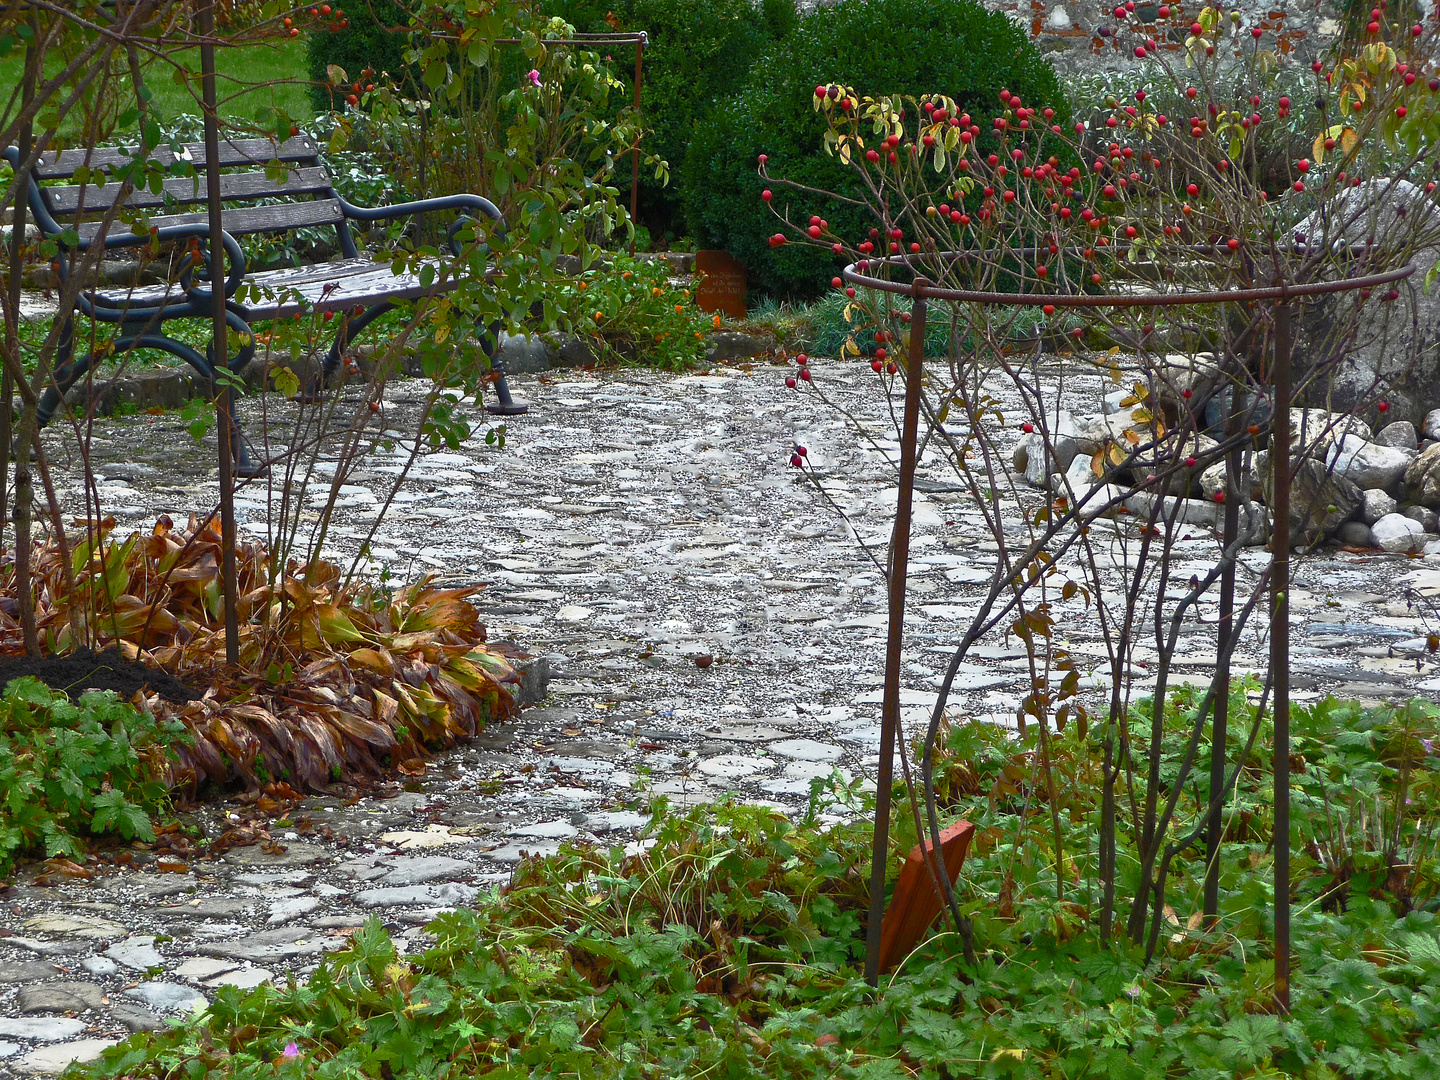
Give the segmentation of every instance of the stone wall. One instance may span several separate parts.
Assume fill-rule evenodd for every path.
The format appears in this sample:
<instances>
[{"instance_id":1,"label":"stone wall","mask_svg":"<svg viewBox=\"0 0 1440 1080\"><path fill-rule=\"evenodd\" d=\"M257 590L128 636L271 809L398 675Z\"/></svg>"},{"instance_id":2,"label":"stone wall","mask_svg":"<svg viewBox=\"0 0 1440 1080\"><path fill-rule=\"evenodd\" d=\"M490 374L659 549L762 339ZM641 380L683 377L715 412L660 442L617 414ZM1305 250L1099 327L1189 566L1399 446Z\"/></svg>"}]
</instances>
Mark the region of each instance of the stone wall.
<instances>
[{"instance_id":1,"label":"stone wall","mask_svg":"<svg viewBox=\"0 0 1440 1080\"><path fill-rule=\"evenodd\" d=\"M1050 58L1061 73L1096 72L1134 65L1132 41L1123 46L1107 33L1117 25L1112 13L1115 3L1105 4L1095 0L980 0L987 8L1004 12L1027 29L1031 37ZM1265 31L1262 46L1308 63L1323 52L1341 31L1340 6L1335 0L1242 0L1216 5L1227 11L1240 10L1243 27L1259 26ZM1201 1L1185 4L1171 4L1171 18L1160 26L1165 34L1155 34L1163 49L1181 50L1191 21L1205 5ZM1440 0L1418 0L1414 8L1428 18L1440 18ZM1142 20L1155 21L1158 4L1139 4L1135 7ZM800 1L801 8L813 6L813 2ZM1252 45L1248 36L1242 41L1247 49Z\"/></svg>"},{"instance_id":2,"label":"stone wall","mask_svg":"<svg viewBox=\"0 0 1440 1080\"><path fill-rule=\"evenodd\" d=\"M1127 34L1123 44L1108 32L1118 25L1112 13L1114 4L1105 5L1093 0L981 0L991 9L1003 11L1026 27L1031 36L1062 72L1084 72L1134 66L1133 42ZM1276 3L1266 0L1243 0L1236 4L1223 5L1225 10L1240 10L1243 27L1259 26L1266 32L1261 45L1308 62L1321 52L1341 29L1332 0L1304 0ZM1188 35L1188 26L1204 4L1172 4L1170 19L1157 23L1155 37L1163 49L1179 51ZM1136 10L1142 21L1156 22L1157 5L1137 5ZM1242 40L1246 50L1252 46L1248 36Z\"/></svg>"}]
</instances>

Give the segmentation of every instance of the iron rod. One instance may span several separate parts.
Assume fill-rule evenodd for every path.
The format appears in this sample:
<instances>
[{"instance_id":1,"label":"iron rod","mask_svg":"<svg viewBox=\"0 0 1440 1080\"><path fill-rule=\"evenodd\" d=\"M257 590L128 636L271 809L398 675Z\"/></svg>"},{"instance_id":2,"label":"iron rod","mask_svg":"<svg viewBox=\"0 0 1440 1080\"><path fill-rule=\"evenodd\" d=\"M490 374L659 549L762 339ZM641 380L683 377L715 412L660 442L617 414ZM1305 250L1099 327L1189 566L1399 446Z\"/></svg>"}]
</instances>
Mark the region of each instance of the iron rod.
<instances>
[{"instance_id":1,"label":"iron rod","mask_svg":"<svg viewBox=\"0 0 1440 1080\"><path fill-rule=\"evenodd\" d=\"M899 686L913 492L917 458L918 425L926 316L925 280L917 279L910 288L913 302L905 380L905 398L901 437L901 454L896 513L888 569L888 623L880 747L872 857L866 956L866 979L872 987L878 984L881 936L885 907L885 882L888 859L890 813L895 746L903 734L900 725Z\"/></svg>"},{"instance_id":2,"label":"iron rod","mask_svg":"<svg viewBox=\"0 0 1440 1080\"><path fill-rule=\"evenodd\" d=\"M197 28L201 37L202 100L210 239L209 253L215 371L226 368L229 354L226 315L223 227L214 36L214 0L197 0ZM222 549L222 586L224 610L226 664L237 665L239 660L235 547L236 537L233 496L232 440L237 434L232 417L232 392L228 382L219 387L216 402Z\"/></svg>"},{"instance_id":3,"label":"iron rod","mask_svg":"<svg viewBox=\"0 0 1440 1080\"><path fill-rule=\"evenodd\" d=\"M637 135L632 153L632 171L630 209L631 232L629 253L632 258L636 251L635 231L638 206L639 150L639 139ZM641 86L643 66L643 50L644 40L642 35L635 42L634 105L638 121L641 108Z\"/></svg>"},{"instance_id":4,"label":"iron rod","mask_svg":"<svg viewBox=\"0 0 1440 1080\"><path fill-rule=\"evenodd\" d=\"M1274 1004L1283 1014L1290 1011L1290 882L1289 651L1288 588L1290 572L1290 485L1291 309L1283 300L1275 309L1274 361L1272 371L1273 398L1272 483L1273 527L1271 573L1271 667L1274 697L1274 834L1275 973Z\"/></svg>"}]
</instances>

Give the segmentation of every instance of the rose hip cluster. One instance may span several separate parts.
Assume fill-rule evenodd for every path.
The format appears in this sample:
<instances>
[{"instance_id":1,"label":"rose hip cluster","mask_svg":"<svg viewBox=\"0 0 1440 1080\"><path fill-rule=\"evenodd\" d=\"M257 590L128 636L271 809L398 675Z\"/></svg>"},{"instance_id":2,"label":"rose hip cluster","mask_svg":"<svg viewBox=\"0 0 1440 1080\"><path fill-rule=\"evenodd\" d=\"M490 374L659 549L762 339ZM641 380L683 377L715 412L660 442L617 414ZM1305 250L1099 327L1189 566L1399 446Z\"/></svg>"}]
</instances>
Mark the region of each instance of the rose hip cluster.
<instances>
[{"instance_id":1,"label":"rose hip cluster","mask_svg":"<svg viewBox=\"0 0 1440 1080\"><path fill-rule=\"evenodd\" d=\"M322 4L306 9L297 9L297 13L302 19L306 13L313 24L312 29L337 32L348 28L348 19L343 11L329 4ZM296 25L296 18L286 17L282 21L282 36L295 37L300 34L300 27Z\"/></svg>"},{"instance_id":2,"label":"rose hip cluster","mask_svg":"<svg viewBox=\"0 0 1440 1080\"><path fill-rule=\"evenodd\" d=\"M814 104L831 122L827 143L859 172L881 202L908 207L900 220L885 220L860 238L846 241L818 213L797 225L769 186L760 195L784 226L768 240L775 249L795 241L851 260L853 271L864 276L897 264L926 265L932 252L984 249L1018 260L1022 288L1038 298L1055 293L1055 302L1036 303L1051 318L1065 295L1104 285L1106 265L1138 244L1153 261L1166 243L1182 245L1188 259L1201 254L1239 272L1247 265L1244 236L1264 236L1254 208L1277 196L1315 197L1327 185L1357 186L1362 178L1345 172L1348 156L1328 153L1355 133L1332 126L1317 142L1315 156L1296 159L1281 187L1270 188L1245 165L1272 123L1289 120L1293 102L1283 95L1269 103L1253 92L1233 103L1211 100L1210 77L1199 69L1191 86L1148 35L1135 49L1136 58L1163 68L1194 112L1186 119L1161 113L1146 90L1137 90L1129 102L1107 99L1100 121L1061 129L1052 109L1030 106L1017 95L1002 89L995 115L975 114L938 95L915 99L859 99L848 86L817 85ZM1208 7L1189 27L1189 57L1212 56L1227 30L1258 44L1266 31L1260 26L1242 28L1238 12L1227 16ZM1410 52L1423 58L1414 65L1396 61L1378 71L1370 101L1389 100L1377 91L1390 79L1397 94L1440 89L1423 41ZM1112 10L1124 29L1143 35L1161 33L1141 21L1131 0ZM880 334L870 362L875 372L897 373ZM1414 100L1394 107L1394 123L1418 112ZM857 287L836 275L830 284L852 300ZM788 386L811 380L804 357ZM1180 20L1184 12L1162 4L1157 17ZM767 179L768 156L761 154L758 172ZM1421 37L1421 27L1406 27L1407 38ZM1341 85L1339 68L1323 80ZM1173 34L1164 49L1182 49Z\"/></svg>"}]
</instances>

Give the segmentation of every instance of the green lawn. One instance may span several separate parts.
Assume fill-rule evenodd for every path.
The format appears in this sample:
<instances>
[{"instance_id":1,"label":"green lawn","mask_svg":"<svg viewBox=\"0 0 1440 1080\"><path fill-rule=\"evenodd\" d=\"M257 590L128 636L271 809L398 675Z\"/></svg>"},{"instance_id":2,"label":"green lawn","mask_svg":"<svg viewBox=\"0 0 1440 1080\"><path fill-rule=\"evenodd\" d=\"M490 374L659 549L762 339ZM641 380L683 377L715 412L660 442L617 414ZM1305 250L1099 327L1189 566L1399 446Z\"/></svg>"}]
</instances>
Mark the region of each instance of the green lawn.
<instances>
[{"instance_id":1,"label":"green lawn","mask_svg":"<svg viewBox=\"0 0 1440 1080\"><path fill-rule=\"evenodd\" d=\"M277 106L304 124L315 117L306 82L305 36L237 48L223 48L217 51L218 94L221 118L238 123L267 121ZM189 50L176 56L196 75L190 86L176 81L174 66L157 63L150 68L149 81L153 103L159 115L168 120L185 113L199 115L199 50ZM23 73L23 58L17 55L0 59L0 87L18 84Z\"/></svg>"}]
</instances>

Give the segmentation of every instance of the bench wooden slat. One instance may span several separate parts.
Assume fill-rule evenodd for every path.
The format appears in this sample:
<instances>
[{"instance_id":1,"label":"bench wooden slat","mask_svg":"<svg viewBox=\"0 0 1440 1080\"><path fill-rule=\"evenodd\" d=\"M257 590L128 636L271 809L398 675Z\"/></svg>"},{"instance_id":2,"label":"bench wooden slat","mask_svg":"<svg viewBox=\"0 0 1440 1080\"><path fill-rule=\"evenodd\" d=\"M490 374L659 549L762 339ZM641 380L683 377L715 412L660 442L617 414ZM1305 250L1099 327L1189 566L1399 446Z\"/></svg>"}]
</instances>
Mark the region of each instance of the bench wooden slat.
<instances>
[{"instance_id":1,"label":"bench wooden slat","mask_svg":"<svg viewBox=\"0 0 1440 1080\"><path fill-rule=\"evenodd\" d=\"M344 311L367 307L388 300L413 299L452 291L458 283L453 275L442 282L439 277L427 288L417 274L407 272L396 276L388 262L376 262L366 257L336 262L257 273L248 276L243 299L235 304L247 321L289 317L303 309L292 293L299 293L306 305L320 311ZM251 286L276 294L287 294L273 300L260 298Z\"/></svg>"},{"instance_id":2,"label":"bench wooden slat","mask_svg":"<svg viewBox=\"0 0 1440 1080\"><path fill-rule=\"evenodd\" d=\"M226 173L220 177L222 198L226 201L325 193L333 186L328 171L319 167L298 167L288 169L285 181L281 183L261 172ZM118 183L112 182L102 187L91 185L74 185L41 189L55 216L74 214L83 205L86 212L102 213L112 205L120 189ZM154 208L168 205L206 203L208 191L204 174L198 174L195 178L177 177L164 181L162 192L157 194L149 190L133 191L124 205L137 208Z\"/></svg>"},{"instance_id":3,"label":"bench wooden slat","mask_svg":"<svg viewBox=\"0 0 1440 1080\"><path fill-rule=\"evenodd\" d=\"M224 230L234 236L259 232L286 231L302 227L336 225L345 221L344 213L337 199L325 199L268 206L225 209L222 214ZM192 213L151 217L150 224L157 229L175 226L208 224L208 212ZM81 239L87 242L95 237L99 230L99 222L82 223L76 228ZM122 235L128 227L117 222L112 228L111 235Z\"/></svg>"},{"instance_id":4,"label":"bench wooden slat","mask_svg":"<svg viewBox=\"0 0 1440 1080\"><path fill-rule=\"evenodd\" d=\"M449 292L458 285L454 276L425 287L417 273L393 274L391 264L364 257L249 274L233 306L248 322L289 316L303 309L295 294L304 299L304 306L320 310L349 311L357 307L368 307L385 300L412 299ZM141 309L184 298L176 284L151 286L124 291L115 290L103 295L112 304Z\"/></svg>"},{"instance_id":5,"label":"bench wooden slat","mask_svg":"<svg viewBox=\"0 0 1440 1080\"><path fill-rule=\"evenodd\" d=\"M278 146L268 139L256 139L225 141L220 144L220 164L226 167L263 165L275 160L289 163L314 164L318 162L319 151L314 141L303 135L290 138ZM39 181L64 179L74 175L76 169L86 165L107 171L128 164L131 159L125 148L76 149L43 154L37 164L32 175ZM190 161L197 170L206 165L204 143L182 144L182 153L188 151ZM177 159L168 146L162 146L153 153L153 160L167 167Z\"/></svg>"}]
</instances>

